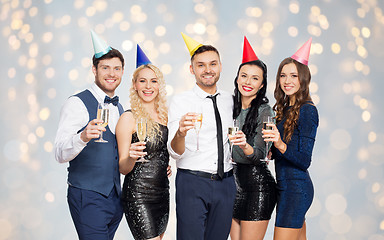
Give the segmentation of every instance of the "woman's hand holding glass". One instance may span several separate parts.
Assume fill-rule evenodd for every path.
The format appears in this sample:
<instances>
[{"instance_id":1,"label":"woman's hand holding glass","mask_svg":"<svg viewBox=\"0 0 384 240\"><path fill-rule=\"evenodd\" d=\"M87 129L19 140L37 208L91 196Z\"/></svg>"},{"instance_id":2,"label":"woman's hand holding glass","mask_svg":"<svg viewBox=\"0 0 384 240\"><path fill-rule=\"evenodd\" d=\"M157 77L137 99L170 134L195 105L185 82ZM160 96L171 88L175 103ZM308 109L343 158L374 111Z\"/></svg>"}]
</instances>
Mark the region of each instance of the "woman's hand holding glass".
<instances>
[{"instance_id":1,"label":"woman's hand holding glass","mask_svg":"<svg viewBox=\"0 0 384 240\"><path fill-rule=\"evenodd\" d=\"M246 135L240 130L238 131L236 131L235 134L228 134L229 139L232 145L234 145L238 146L242 149L246 148L247 143L246 140Z\"/></svg>"},{"instance_id":2,"label":"woman's hand holding glass","mask_svg":"<svg viewBox=\"0 0 384 240\"><path fill-rule=\"evenodd\" d=\"M268 130L263 128L262 132L264 140L267 143L272 142L276 148L280 150L283 154L285 152L286 146L284 142L283 142L281 138L280 133L275 124L276 123L268 123L267 122L266 127L272 128ZM271 159L271 154L267 152L266 157L267 161L270 157ZM284 149L284 151L281 151L281 149Z\"/></svg>"},{"instance_id":3,"label":"woman's hand holding glass","mask_svg":"<svg viewBox=\"0 0 384 240\"><path fill-rule=\"evenodd\" d=\"M147 137L147 120L144 118L140 118L136 120L136 133L140 143L145 146L145 141ZM144 159L144 157L141 157L135 162L146 162L150 160Z\"/></svg>"},{"instance_id":4,"label":"woman's hand holding glass","mask_svg":"<svg viewBox=\"0 0 384 240\"><path fill-rule=\"evenodd\" d=\"M274 125L274 120L272 116L264 116L263 119L263 128L262 133L264 134L265 131L271 131L273 129L272 125ZM264 161L268 163L269 161L269 144L267 144L271 141L265 139L263 134L264 141L266 142L265 151L265 157L264 159L260 159L260 161Z\"/></svg>"},{"instance_id":5,"label":"woman's hand holding glass","mask_svg":"<svg viewBox=\"0 0 384 240\"><path fill-rule=\"evenodd\" d=\"M139 160L137 159L143 159L144 156L147 155L147 152L142 151L146 148L146 143L144 142L135 142L130 145L129 156L137 161Z\"/></svg>"},{"instance_id":6,"label":"woman's hand holding glass","mask_svg":"<svg viewBox=\"0 0 384 240\"><path fill-rule=\"evenodd\" d=\"M230 143L230 152L232 163L235 164L235 163L233 160L232 153L233 155L233 146L236 145L243 149L246 147L247 143L245 134L240 130L239 129L239 123L236 119L235 121L234 119L233 126L228 128L228 136Z\"/></svg>"}]
</instances>

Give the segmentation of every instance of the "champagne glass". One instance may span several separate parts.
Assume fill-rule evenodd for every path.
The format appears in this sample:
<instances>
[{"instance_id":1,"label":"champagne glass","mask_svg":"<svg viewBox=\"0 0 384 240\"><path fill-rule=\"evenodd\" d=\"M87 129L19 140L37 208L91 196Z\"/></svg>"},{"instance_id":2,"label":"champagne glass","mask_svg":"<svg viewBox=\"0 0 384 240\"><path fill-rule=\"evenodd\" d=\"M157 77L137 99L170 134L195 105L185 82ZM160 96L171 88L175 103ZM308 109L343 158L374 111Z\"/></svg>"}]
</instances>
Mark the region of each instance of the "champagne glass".
<instances>
[{"instance_id":1,"label":"champagne glass","mask_svg":"<svg viewBox=\"0 0 384 240\"><path fill-rule=\"evenodd\" d=\"M234 119L233 122L233 126L228 127L228 133L232 138L235 135L238 130L239 132L239 121L236 119ZM232 163L232 164L236 164L233 160L232 154L233 152L233 144L231 141L230 146L230 156Z\"/></svg>"},{"instance_id":2,"label":"champagne glass","mask_svg":"<svg viewBox=\"0 0 384 240\"><path fill-rule=\"evenodd\" d=\"M202 121L203 115L202 113L196 113L197 115L195 120L193 120L194 124L195 132L196 130L197 140L197 147L196 151L200 150L199 149L199 133L202 125Z\"/></svg>"},{"instance_id":3,"label":"champagne glass","mask_svg":"<svg viewBox=\"0 0 384 240\"><path fill-rule=\"evenodd\" d=\"M136 128L136 130L137 136L140 142L144 142L146 138L147 134L147 122L145 118L139 118L141 119L137 119ZM146 162L150 160L147 160L142 157L141 157L136 161L139 162Z\"/></svg>"},{"instance_id":4,"label":"champagne glass","mask_svg":"<svg viewBox=\"0 0 384 240\"><path fill-rule=\"evenodd\" d=\"M196 151L199 151L199 134L202 124L203 115L202 112L202 103L199 103L194 106L194 112L196 115L196 119L193 120L195 132L196 132L197 142L197 146Z\"/></svg>"},{"instance_id":5,"label":"champagne glass","mask_svg":"<svg viewBox=\"0 0 384 240\"><path fill-rule=\"evenodd\" d=\"M272 116L264 116L263 119L263 129L266 130L273 130L272 126L268 126L267 124L273 124L274 122L274 120ZM269 142L266 141L266 150L265 157L264 159L260 159L260 161L263 161L267 162L270 160L267 157L269 150L268 148Z\"/></svg>"},{"instance_id":6,"label":"champagne glass","mask_svg":"<svg viewBox=\"0 0 384 240\"><path fill-rule=\"evenodd\" d=\"M103 127L105 127L108 125L109 117L109 109L108 109L106 104L102 103L98 103L97 115L97 119L101 120L104 122L97 124ZM108 143L108 141L104 140L102 136L103 135L103 131L101 131L100 137L97 141L96 139L95 142L102 143Z\"/></svg>"}]
</instances>

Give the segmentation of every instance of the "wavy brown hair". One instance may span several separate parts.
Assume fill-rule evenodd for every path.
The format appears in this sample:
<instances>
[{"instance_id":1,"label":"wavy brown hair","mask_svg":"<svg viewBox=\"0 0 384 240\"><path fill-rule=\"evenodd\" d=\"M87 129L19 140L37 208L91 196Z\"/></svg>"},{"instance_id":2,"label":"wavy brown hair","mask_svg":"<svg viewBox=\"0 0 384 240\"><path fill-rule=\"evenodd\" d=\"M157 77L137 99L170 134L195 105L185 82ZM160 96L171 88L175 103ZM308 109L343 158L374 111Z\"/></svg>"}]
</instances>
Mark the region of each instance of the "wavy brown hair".
<instances>
[{"instance_id":1,"label":"wavy brown hair","mask_svg":"<svg viewBox=\"0 0 384 240\"><path fill-rule=\"evenodd\" d=\"M309 89L310 82L311 78L311 74L308 66L301 63L289 57L283 60L280 64L277 72L276 79L276 85L275 89L274 94L276 101L275 105L273 106L273 110L276 111L276 122L282 121L285 116L286 120L283 127L284 129L284 133L283 140L287 143L291 140L294 130L297 126L297 122L299 118L300 109L302 105L303 105L309 101L313 104L310 96ZM294 63L297 69L300 86L299 90L292 96L296 99L292 107L288 108L290 103L289 96L287 96L281 88L280 81L280 77L282 69L285 65L290 63Z\"/></svg>"},{"instance_id":2,"label":"wavy brown hair","mask_svg":"<svg viewBox=\"0 0 384 240\"><path fill-rule=\"evenodd\" d=\"M159 92L154 101L155 107L157 111L160 120L162 124L166 125L168 121L168 111L166 99L166 84L161 71L155 66L151 64L145 64L147 65L142 65L137 68L133 74L132 83L130 90L130 101L132 114L133 114L135 119L142 118L147 119L147 136L149 139L156 140L155 136L160 133L160 127L145 109L143 106L143 103L137 92L134 88L134 85L138 77L140 71L145 68L151 69L155 74L157 78L159 85Z\"/></svg>"}]
</instances>

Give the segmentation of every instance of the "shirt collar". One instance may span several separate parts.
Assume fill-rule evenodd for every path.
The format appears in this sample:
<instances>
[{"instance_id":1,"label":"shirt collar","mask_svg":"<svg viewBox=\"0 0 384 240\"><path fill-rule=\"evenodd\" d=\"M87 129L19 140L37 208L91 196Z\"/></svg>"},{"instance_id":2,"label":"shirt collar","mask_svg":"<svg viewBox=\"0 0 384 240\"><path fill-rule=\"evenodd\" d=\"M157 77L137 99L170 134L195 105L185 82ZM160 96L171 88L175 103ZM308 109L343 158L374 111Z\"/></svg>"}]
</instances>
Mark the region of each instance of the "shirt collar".
<instances>
[{"instance_id":1,"label":"shirt collar","mask_svg":"<svg viewBox=\"0 0 384 240\"><path fill-rule=\"evenodd\" d=\"M196 84L195 85L193 89L193 91L199 98L203 99L206 98L212 94L209 94L203 90ZM211 95L216 95L217 93L219 96L221 91L216 87L216 92L214 94Z\"/></svg>"},{"instance_id":2,"label":"shirt collar","mask_svg":"<svg viewBox=\"0 0 384 240\"><path fill-rule=\"evenodd\" d=\"M104 91L97 86L96 83L93 83L91 87L91 89L95 92L97 100L99 101L97 102L104 102L104 100L107 95ZM113 97L116 96L115 94Z\"/></svg>"}]
</instances>

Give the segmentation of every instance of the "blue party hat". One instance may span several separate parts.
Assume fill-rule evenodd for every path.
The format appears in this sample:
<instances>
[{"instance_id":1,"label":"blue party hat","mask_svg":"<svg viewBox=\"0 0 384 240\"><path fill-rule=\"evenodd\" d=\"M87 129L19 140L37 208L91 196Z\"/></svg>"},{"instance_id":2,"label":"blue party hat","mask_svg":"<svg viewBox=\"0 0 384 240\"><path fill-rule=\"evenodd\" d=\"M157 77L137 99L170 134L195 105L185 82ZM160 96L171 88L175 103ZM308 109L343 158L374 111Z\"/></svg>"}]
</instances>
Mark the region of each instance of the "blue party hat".
<instances>
[{"instance_id":1,"label":"blue party hat","mask_svg":"<svg viewBox=\"0 0 384 240\"><path fill-rule=\"evenodd\" d=\"M151 64L151 62L145 54L138 44L137 45L137 51L136 68L137 68L142 65Z\"/></svg>"},{"instance_id":2,"label":"blue party hat","mask_svg":"<svg viewBox=\"0 0 384 240\"><path fill-rule=\"evenodd\" d=\"M94 50L95 58L99 58L108 53L108 52L113 49L103 40L92 30L91 29L91 34Z\"/></svg>"}]
</instances>

